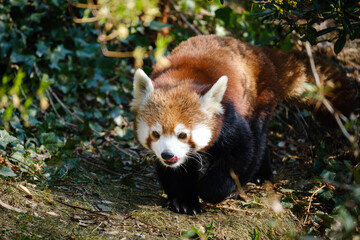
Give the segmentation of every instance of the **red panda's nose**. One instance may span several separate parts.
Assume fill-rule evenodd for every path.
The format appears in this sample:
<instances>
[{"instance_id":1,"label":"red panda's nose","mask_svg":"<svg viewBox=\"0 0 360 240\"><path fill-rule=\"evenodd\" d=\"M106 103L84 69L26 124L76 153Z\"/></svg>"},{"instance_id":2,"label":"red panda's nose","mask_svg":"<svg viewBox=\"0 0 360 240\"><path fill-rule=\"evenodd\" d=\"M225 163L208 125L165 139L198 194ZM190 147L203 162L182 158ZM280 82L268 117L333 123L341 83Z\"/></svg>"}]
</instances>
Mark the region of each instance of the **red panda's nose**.
<instances>
[{"instance_id":1,"label":"red panda's nose","mask_svg":"<svg viewBox=\"0 0 360 240\"><path fill-rule=\"evenodd\" d=\"M168 160L174 157L174 154L170 152L166 151L165 151L161 153L161 157L165 160Z\"/></svg>"}]
</instances>

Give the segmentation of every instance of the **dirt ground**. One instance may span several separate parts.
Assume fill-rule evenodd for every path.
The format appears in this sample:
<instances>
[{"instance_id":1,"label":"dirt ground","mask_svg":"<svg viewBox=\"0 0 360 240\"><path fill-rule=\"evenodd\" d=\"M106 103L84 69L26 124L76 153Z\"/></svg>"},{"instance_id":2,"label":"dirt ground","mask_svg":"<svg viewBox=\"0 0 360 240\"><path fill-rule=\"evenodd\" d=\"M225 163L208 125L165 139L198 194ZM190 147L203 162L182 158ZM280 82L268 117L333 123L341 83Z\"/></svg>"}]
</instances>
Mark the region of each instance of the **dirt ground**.
<instances>
[{"instance_id":1,"label":"dirt ground","mask_svg":"<svg viewBox=\"0 0 360 240\"><path fill-rule=\"evenodd\" d=\"M231 199L215 206L204 204L205 213L200 215L192 216L176 214L161 206L166 201L161 190L153 177L136 177L132 179L132 184L124 183L124 179L101 172L89 171L89 166L82 166L76 174L72 174L62 181L50 186L38 186L23 182L12 182L0 180L0 203L9 205L0 207L0 239L178 239L182 238L182 233L192 230L193 226L199 233L200 239L246 239L255 239L256 234L262 239L286 239L298 237L303 233L299 220L288 210L281 207L278 196L273 191L266 191L264 186L248 185L248 202ZM210 232L205 230L212 221L214 226Z\"/></svg>"}]
</instances>

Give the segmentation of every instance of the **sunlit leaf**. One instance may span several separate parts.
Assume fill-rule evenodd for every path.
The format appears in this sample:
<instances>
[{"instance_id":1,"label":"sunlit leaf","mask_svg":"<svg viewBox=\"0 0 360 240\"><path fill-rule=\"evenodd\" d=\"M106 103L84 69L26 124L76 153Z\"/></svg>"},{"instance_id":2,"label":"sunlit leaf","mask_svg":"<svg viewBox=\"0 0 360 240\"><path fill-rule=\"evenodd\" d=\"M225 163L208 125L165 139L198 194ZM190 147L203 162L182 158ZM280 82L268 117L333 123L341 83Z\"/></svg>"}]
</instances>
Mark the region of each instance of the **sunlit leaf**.
<instances>
[{"instance_id":1,"label":"sunlit leaf","mask_svg":"<svg viewBox=\"0 0 360 240\"><path fill-rule=\"evenodd\" d=\"M21 141L19 140L15 137L11 136L6 130L0 130L0 145L4 150L8 144L11 143L17 143Z\"/></svg>"},{"instance_id":2,"label":"sunlit leaf","mask_svg":"<svg viewBox=\"0 0 360 240\"><path fill-rule=\"evenodd\" d=\"M0 175L6 177L13 177L17 176L13 171L11 168L11 167L6 166L2 166L0 169Z\"/></svg>"}]
</instances>

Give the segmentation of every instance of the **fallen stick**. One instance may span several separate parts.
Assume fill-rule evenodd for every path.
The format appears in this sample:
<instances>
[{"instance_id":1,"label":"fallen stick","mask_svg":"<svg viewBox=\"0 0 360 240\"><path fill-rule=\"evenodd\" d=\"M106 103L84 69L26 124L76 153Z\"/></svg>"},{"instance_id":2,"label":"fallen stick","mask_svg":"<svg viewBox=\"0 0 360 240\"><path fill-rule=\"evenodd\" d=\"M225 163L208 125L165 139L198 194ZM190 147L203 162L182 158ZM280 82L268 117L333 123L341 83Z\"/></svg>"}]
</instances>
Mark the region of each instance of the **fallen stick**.
<instances>
[{"instance_id":1,"label":"fallen stick","mask_svg":"<svg viewBox=\"0 0 360 240\"><path fill-rule=\"evenodd\" d=\"M20 213L27 213L27 210L25 210L11 206L5 203L0 200L0 206L6 209L14 211Z\"/></svg>"}]
</instances>

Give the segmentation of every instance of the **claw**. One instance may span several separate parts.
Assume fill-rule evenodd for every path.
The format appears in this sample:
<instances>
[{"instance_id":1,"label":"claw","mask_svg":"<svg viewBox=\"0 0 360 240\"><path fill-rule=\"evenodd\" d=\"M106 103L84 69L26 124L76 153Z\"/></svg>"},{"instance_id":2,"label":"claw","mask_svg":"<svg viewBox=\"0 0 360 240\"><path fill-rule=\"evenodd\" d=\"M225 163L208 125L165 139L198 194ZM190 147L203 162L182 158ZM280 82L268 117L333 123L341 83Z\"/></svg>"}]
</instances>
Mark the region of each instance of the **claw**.
<instances>
[{"instance_id":1,"label":"claw","mask_svg":"<svg viewBox=\"0 0 360 240\"><path fill-rule=\"evenodd\" d=\"M185 214L189 214L188 209L187 207L183 207L183 211Z\"/></svg>"},{"instance_id":2,"label":"claw","mask_svg":"<svg viewBox=\"0 0 360 240\"><path fill-rule=\"evenodd\" d=\"M171 210L174 212L179 213L191 215L194 215L202 213L203 211L200 206L198 202L193 202L187 203L181 202L177 199L171 199L166 202L166 206Z\"/></svg>"}]
</instances>

